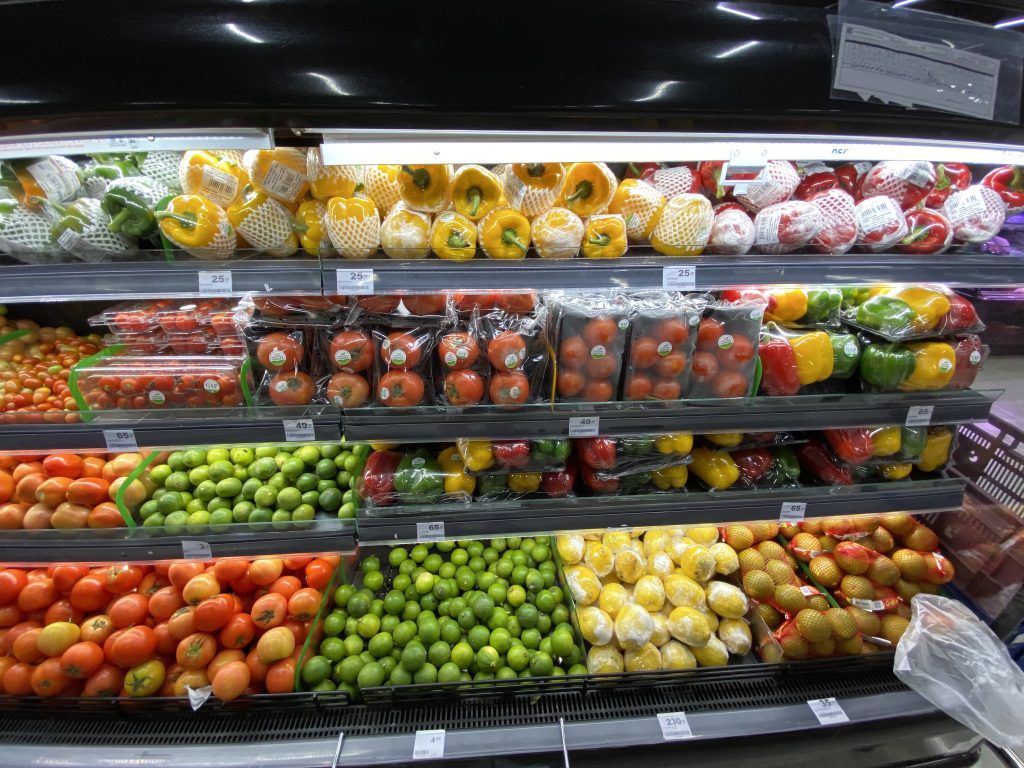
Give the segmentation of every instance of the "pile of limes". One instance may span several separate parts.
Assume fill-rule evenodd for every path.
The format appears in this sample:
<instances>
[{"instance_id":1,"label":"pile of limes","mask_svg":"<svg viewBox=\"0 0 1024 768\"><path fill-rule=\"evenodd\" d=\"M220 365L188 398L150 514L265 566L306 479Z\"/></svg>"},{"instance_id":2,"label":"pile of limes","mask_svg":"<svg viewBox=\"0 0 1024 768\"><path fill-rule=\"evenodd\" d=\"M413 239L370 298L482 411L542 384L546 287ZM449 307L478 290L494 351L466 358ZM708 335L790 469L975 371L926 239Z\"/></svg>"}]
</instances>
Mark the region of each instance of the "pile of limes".
<instances>
[{"instance_id":1,"label":"pile of limes","mask_svg":"<svg viewBox=\"0 0 1024 768\"><path fill-rule=\"evenodd\" d=\"M360 564L362 588L347 584L335 590L333 611L325 617L319 654L308 659L300 674L306 689L320 691L343 689L355 696L362 687L587 674L563 591L558 585L557 568L548 537L528 538L511 537L479 541L444 542L391 548L387 556L393 574L389 585L376 555L367 556Z\"/></svg>"},{"instance_id":2,"label":"pile of limes","mask_svg":"<svg viewBox=\"0 0 1024 768\"><path fill-rule=\"evenodd\" d=\"M337 514L338 518L355 518L355 474L369 450L369 445L354 445L348 450L343 445L319 444L248 447L193 448L172 452L165 463L152 466L147 473L155 488L150 498L141 505L139 512L144 527L164 527L171 533L225 532L231 524L245 523L261 528L312 520L320 511Z\"/></svg>"}]
</instances>

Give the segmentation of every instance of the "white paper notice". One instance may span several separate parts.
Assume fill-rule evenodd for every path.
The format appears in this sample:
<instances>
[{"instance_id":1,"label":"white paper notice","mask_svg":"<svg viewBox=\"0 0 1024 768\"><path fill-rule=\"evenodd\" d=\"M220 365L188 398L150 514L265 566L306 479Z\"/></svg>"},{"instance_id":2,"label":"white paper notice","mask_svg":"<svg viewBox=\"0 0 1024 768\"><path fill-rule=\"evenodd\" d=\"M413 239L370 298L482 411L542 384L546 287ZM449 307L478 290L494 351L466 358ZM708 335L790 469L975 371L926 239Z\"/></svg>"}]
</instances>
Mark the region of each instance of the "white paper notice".
<instances>
[{"instance_id":1,"label":"white paper notice","mask_svg":"<svg viewBox=\"0 0 1024 768\"><path fill-rule=\"evenodd\" d=\"M126 451L133 452L138 450L138 446L134 431L131 429L116 429L112 430L103 430L103 435L108 451L115 452L121 452Z\"/></svg>"},{"instance_id":2,"label":"white paper notice","mask_svg":"<svg viewBox=\"0 0 1024 768\"><path fill-rule=\"evenodd\" d=\"M417 541L421 543L445 541L445 525L443 521L435 522L417 522Z\"/></svg>"},{"instance_id":3,"label":"white paper notice","mask_svg":"<svg viewBox=\"0 0 1024 768\"><path fill-rule=\"evenodd\" d=\"M803 520L805 516L807 504L804 502L785 502L781 504L780 516L779 518L780 522L798 522Z\"/></svg>"},{"instance_id":4,"label":"white paper notice","mask_svg":"<svg viewBox=\"0 0 1024 768\"><path fill-rule=\"evenodd\" d=\"M222 271L198 271L198 286L199 294L204 297L221 296L229 296L233 290L233 284L232 273L229 269Z\"/></svg>"}]
</instances>

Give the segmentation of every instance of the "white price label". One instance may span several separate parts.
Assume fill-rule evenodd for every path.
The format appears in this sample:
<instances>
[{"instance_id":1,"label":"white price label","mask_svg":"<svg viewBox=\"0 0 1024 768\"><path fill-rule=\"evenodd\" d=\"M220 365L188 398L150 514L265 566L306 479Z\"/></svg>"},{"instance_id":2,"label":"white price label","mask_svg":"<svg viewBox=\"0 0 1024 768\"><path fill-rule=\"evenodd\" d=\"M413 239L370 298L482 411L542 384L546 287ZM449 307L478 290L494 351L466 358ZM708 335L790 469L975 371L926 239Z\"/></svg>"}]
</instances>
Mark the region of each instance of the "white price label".
<instances>
[{"instance_id":1,"label":"white price label","mask_svg":"<svg viewBox=\"0 0 1024 768\"><path fill-rule=\"evenodd\" d=\"M433 730L417 731L415 737L413 752L413 760L432 759L441 759L444 755L445 733L444 729Z\"/></svg>"},{"instance_id":2,"label":"white price label","mask_svg":"<svg viewBox=\"0 0 1024 768\"><path fill-rule=\"evenodd\" d=\"M103 430L103 434L106 445L108 451L138 451L138 446L134 431L129 429Z\"/></svg>"},{"instance_id":3,"label":"white price label","mask_svg":"<svg viewBox=\"0 0 1024 768\"><path fill-rule=\"evenodd\" d=\"M909 408L907 417L905 423L906 426L927 426L930 424L932 415L934 410L934 406L929 405L927 406L914 406Z\"/></svg>"},{"instance_id":4,"label":"white price label","mask_svg":"<svg viewBox=\"0 0 1024 768\"><path fill-rule=\"evenodd\" d=\"M804 502L782 502L779 520L781 522L798 522L803 520L805 516L807 504Z\"/></svg>"},{"instance_id":5,"label":"white price label","mask_svg":"<svg viewBox=\"0 0 1024 768\"><path fill-rule=\"evenodd\" d=\"M660 713L657 715L664 739L670 741L691 738L693 735L686 716L684 712L675 712L673 713Z\"/></svg>"},{"instance_id":6,"label":"white price label","mask_svg":"<svg viewBox=\"0 0 1024 768\"><path fill-rule=\"evenodd\" d=\"M667 290L693 290L696 286L696 266L687 266L679 267L663 267L663 288Z\"/></svg>"},{"instance_id":7,"label":"white price label","mask_svg":"<svg viewBox=\"0 0 1024 768\"><path fill-rule=\"evenodd\" d=\"M808 585L804 585L799 588L802 594L806 597L810 597L819 594L815 588Z\"/></svg>"},{"instance_id":8,"label":"white price label","mask_svg":"<svg viewBox=\"0 0 1024 768\"><path fill-rule=\"evenodd\" d=\"M283 420L285 440L289 442L306 442L315 440L315 434L313 422L308 418L303 419L289 420Z\"/></svg>"},{"instance_id":9,"label":"white price label","mask_svg":"<svg viewBox=\"0 0 1024 768\"><path fill-rule=\"evenodd\" d=\"M421 543L428 542L439 542L444 540L445 536L445 525L443 521L435 522L417 523L417 541Z\"/></svg>"},{"instance_id":10,"label":"white price label","mask_svg":"<svg viewBox=\"0 0 1024 768\"><path fill-rule=\"evenodd\" d=\"M340 295L346 295L353 296L374 294L374 271L370 269L357 270L349 269L336 269L336 292Z\"/></svg>"},{"instance_id":11,"label":"white price label","mask_svg":"<svg viewBox=\"0 0 1024 768\"><path fill-rule=\"evenodd\" d=\"M568 437L596 437L599 433L599 416L573 416L569 418Z\"/></svg>"},{"instance_id":12,"label":"white price label","mask_svg":"<svg viewBox=\"0 0 1024 768\"><path fill-rule=\"evenodd\" d=\"M840 723L849 722L849 718L836 699L832 697L822 699L810 700L807 703L817 718L821 725L830 725Z\"/></svg>"},{"instance_id":13,"label":"white price label","mask_svg":"<svg viewBox=\"0 0 1024 768\"><path fill-rule=\"evenodd\" d=\"M187 559L198 559L207 560L212 558L212 550L209 542L198 540L181 540L183 557Z\"/></svg>"},{"instance_id":14,"label":"white price label","mask_svg":"<svg viewBox=\"0 0 1024 768\"><path fill-rule=\"evenodd\" d=\"M198 289L201 296L226 296L231 294L233 290L232 283L232 273L229 269L222 271L198 271Z\"/></svg>"},{"instance_id":15,"label":"white price label","mask_svg":"<svg viewBox=\"0 0 1024 768\"><path fill-rule=\"evenodd\" d=\"M875 612L880 612L885 610L885 604L883 601L858 598L851 598L850 603L856 607L866 611Z\"/></svg>"}]
</instances>

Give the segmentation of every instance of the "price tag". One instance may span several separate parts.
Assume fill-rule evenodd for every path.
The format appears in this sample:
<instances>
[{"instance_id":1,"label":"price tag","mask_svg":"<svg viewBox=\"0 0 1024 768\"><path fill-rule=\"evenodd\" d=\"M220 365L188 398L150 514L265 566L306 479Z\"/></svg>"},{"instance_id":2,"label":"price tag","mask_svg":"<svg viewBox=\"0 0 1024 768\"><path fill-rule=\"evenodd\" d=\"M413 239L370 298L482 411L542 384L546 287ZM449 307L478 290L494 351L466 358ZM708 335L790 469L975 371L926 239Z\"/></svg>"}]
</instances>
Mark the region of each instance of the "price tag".
<instances>
[{"instance_id":1,"label":"price tag","mask_svg":"<svg viewBox=\"0 0 1024 768\"><path fill-rule=\"evenodd\" d=\"M233 290L232 283L232 273L229 269L222 271L198 271L198 289L201 296L227 296L231 294Z\"/></svg>"},{"instance_id":2,"label":"price tag","mask_svg":"<svg viewBox=\"0 0 1024 768\"><path fill-rule=\"evenodd\" d=\"M825 699L809 700L807 703L817 718L821 725L830 725L840 723L849 722L849 719L845 712L835 698L830 697Z\"/></svg>"},{"instance_id":3,"label":"price tag","mask_svg":"<svg viewBox=\"0 0 1024 768\"><path fill-rule=\"evenodd\" d=\"M568 437L594 437L598 435L599 425L599 416L571 416L569 420Z\"/></svg>"},{"instance_id":4,"label":"price tag","mask_svg":"<svg viewBox=\"0 0 1024 768\"><path fill-rule=\"evenodd\" d=\"M926 406L914 406L909 408L907 417L905 423L906 426L927 426L930 424L932 415L934 410L934 406L928 405Z\"/></svg>"},{"instance_id":5,"label":"price tag","mask_svg":"<svg viewBox=\"0 0 1024 768\"><path fill-rule=\"evenodd\" d=\"M338 294L353 296L374 294L374 271L370 269L357 270L349 269L336 269L336 286Z\"/></svg>"},{"instance_id":6,"label":"price tag","mask_svg":"<svg viewBox=\"0 0 1024 768\"><path fill-rule=\"evenodd\" d=\"M437 522L417 523L417 538L418 542L439 542L444 540L445 536L445 525L443 521Z\"/></svg>"},{"instance_id":7,"label":"price tag","mask_svg":"<svg viewBox=\"0 0 1024 768\"><path fill-rule=\"evenodd\" d=\"M779 522L798 522L804 520L807 504L804 502L782 502Z\"/></svg>"},{"instance_id":8,"label":"price tag","mask_svg":"<svg viewBox=\"0 0 1024 768\"><path fill-rule=\"evenodd\" d=\"M693 735L684 712L676 712L672 713L660 713L657 715L664 739L670 741L691 738Z\"/></svg>"},{"instance_id":9,"label":"price tag","mask_svg":"<svg viewBox=\"0 0 1024 768\"><path fill-rule=\"evenodd\" d=\"M663 267L663 288L667 290L693 290L696 286L696 266L674 267Z\"/></svg>"},{"instance_id":10,"label":"price tag","mask_svg":"<svg viewBox=\"0 0 1024 768\"><path fill-rule=\"evenodd\" d=\"M313 422L309 417L304 419L288 420L282 420L286 442L306 442L315 440L315 434Z\"/></svg>"},{"instance_id":11,"label":"price tag","mask_svg":"<svg viewBox=\"0 0 1024 768\"><path fill-rule=\"evenodd\" d=\"M198 540L181 540L183 557L187 559L199 559L206 560L212 558L212 550L209 542Z\"/></svg>"},{"instance_id":12,"label":"price tag","mask_svg":"<svg viewBox=\"0 0 1024 768\"><path fill-rule=\"evenodd\" d=\"M133 429L121 429L119 430L103 430L103 434L106 445L108 451L114 452L129 451L133 452L138 450L138 446Z\"/></svg>"},{"instance_id":13,"label":"price tag","mask_svg":"<svg viewBox=\"0 0 1024 768\"><path fill-rule=\"evenodd\" d=\"M885 610L885 602L878 600L872 600L860 598L851 598L851 604L865 611L878 612Z\"/></svg>"},{"instance_id":14,"label":"price tag","mask_svg":"<svg viewBox=\"0 0 1024 768\"><path fill-rule=\"evenodd\" d=\"M432 759L438 759L442 758L444 754L445 730L440 729L436 730L425 730L416 732L413 753L413 760Z\"/></svg>"}]
</instances>

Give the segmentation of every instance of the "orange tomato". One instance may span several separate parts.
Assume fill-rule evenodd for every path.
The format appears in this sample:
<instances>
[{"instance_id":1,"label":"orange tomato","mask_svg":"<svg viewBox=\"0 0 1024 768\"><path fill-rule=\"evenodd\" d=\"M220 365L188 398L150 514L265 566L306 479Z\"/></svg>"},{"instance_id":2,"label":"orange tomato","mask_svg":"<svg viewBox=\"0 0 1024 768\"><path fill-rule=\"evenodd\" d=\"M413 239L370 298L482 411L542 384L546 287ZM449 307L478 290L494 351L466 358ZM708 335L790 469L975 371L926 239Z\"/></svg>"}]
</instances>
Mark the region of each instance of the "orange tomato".
<instances>
[{"instance_id":1,"label":"orange tomato","mask_svg":"<svg viewBox=\"0 0 1024 768\"><path fill-rule=\"evenodd\" d=\"M144 459L142 455L138 453L125 453L116 456L104 465L100 475L112 485L115 479L125 477L133 472Z\"/></svg>"},{"instance_id":2,"label":"orange tomato","mask_svg":"<svg viewBox=\"0 0 1024 768\"><path fill-rule=\"evenodd\" d=\"M19 661L27 663L35 663L41 661L46 655L38 648L38 640L43 630L37 626L29 629L22 633L13 641L11 653Z\"/></svg>"},{"instance_id":3,"label":"orange tomato","mask_svg":"<svg viewBox=\"0 0 1024 768\"><path fill-rule=\"evenodd\" d=\"M280 626L286 618L287 602L285 597L277 593L268 593L255 601L250 612L253 623L260 629L268 629Z\"/></svg>"},{"instance_id":4,"label":"orange tomato","mask_svg":"<svg viewBox=\"0 0 1024 768\"><path fill-rule=\"evenodd\" d=\"M219 594L221 590L220 585L213 573L200 573L189 580L182 590L182 596L186 602L191 605L198 605L203 601Z\"/></svg>"},{"instance_id":5,"label":"orange tomato","mask_svg":"<svg viewBox=\"0 0 1024 768\"><path fill-rule=\"evenodd\" d=\"M256 586L268 586L280 577L283 570L283 561L278 558L262 558L253 561L250 565L248 571L248 577Z\"/></svg>"},{"instance_id":6,"label":"orange tomato","mask_svg":"<svg viewBox=\"0 0 1024 768\"><path fill-rule=\"evenodd\" d=\"M217 653L217 640L211 635L206 633L198 632L185 637L178 643L175 655L176 661L183 667L188 669L205 668Z\"/></svg>"},{"instance_id":7,"label":"orange tomato","mask_svg":"<svg viewBox=\"0 0 1024 768\"><path fill-rule=\"evenodd\" d=\"M43 697L59 696L69 686L69 679L61 670L61 662L59 658L49 658L39 664L32 672L31 681L32 690L37 695Z\"/></svg>"},{"instance_id":8,"label":"orange tomato","mask_svg":"<svg viewBox=\"0 0 1024 768\"><path fill-rule=\"evenodd\" d=\"M195 561L188 561L186 562L176 562L170 565L167 574L171 584L179 589L183 589L186 584L194 577L204 572L206 567L204 563Z\"/></svg>"},{"instance_id":9,"label":"orange tomato","mask_svg":"<svg viewBox=\"0 0 1024 768\"><path fill-rule=\"evenodd\" d=\"M102 645L115 630L114 626L110 619L106 614L101 614L90 617L80 623L81 637L81 641L87 641Z\"/></svg>"},{"instance_id":10,"label":"orange tomato","mask_svg":"<svg viewBox=\"0 0 1024 768\"><path fill-rule=\"evenodd\" d=\"M76 643L68 648L61 657L61 670L67 677L79 679L88 678L102 666L104 661L104 656L102 648L94 642L88 641L82 641Z\"/></svg>"},{"instance_id":11,"label":"orange tomato","mask_svg":"<svg viewBox=\"0 0 1024 768\"><path fill-rule=\"evenodd\" d=\"M153 626L153 630L157 638L157 650L158 654L165 657L171 655L175 652L179 640L171 635L169 630L169 626L167 622L161 622Z\"/></svg>"},{"instance_id":12,"label":"orange tomato","mask_svg":"<svg viewBox=\"0 0 1024 768\"><path fill-rule=\"evenodd\" d=\"M10 666L4 673L1 683L5 694L19 696L25 696L33 694L32 679L34 668L31 664L20 661Z\"/></svg>"},{"instance_id":13,"label":"orange tomato","mask_svg":"<svg viewBox=\"0 0 1024 768\"><path fill-rule=\"evenodd\" d=\"M127 524L116 505L111 502L103 502L93 507L89 513L86 524L88 528L95 529L125 527Z\"/></svg>"},{"instance_id":14,"label":"orange tomato","mask_svg":"<svg viewBox=\"0 0 1024 768\"><path fill-rule=\"evenodd\" d=\"M14 494L16 486L12 476L5 471L0 471L0 502L6 502L10 500Z\"/></svg>"},{"instance_id":15,"label":"orange tomato","mask_svg":"<svg viewBox=\"0 0 1024 768\"><path fill-rule=\"evenodd\" d=\"M157 636L149 626L140 625L114 632L107 640L104 646L105 654L110 661L122 668L130 668L138 665L153 657L156 651L157 641Z\"/></svg>"},{"instance_id":16,"label":"orange tomato","mask_svg":"<svg viewBox=\"0 0 1024 768\"><path fill-rule=\"evenodd\" d=\"M3 676L9 668L18 663L17 660L9 656L0 657L0 694L5 692L3 685Z\"/></svg>"},{"instance_id":17,"label":"orange tomato","mask_svg":"<svg viewBox=\"0 0 1024 768\"><path fill-rule=\"evenodd\" d=\"M83 464L80 478L102 478L102 471L106 464L106 461L100 457L88 456L83 459Z\"/></svg>"},{"instance_id":18,"label":"orange tomato","mask_svg":"<svg viewBox=\"0 0 1024 768\"><path fill-rule=\"evenodd\" d=\"M91 507L72 503L65 501L58 505L50 519L51 526L56 529L73 529L86 528L88 523L89 516L92 510Z\"/></svg>"},{"instance_id":19,"label":"orange tomato","mask_svg":"<svg viewBox=\"0 0 1024 768\"><path fill-rule=\"evenodd\" d=\"M15 604L0 607L0 628L7 628L12 627L25 620L27 614L23 611Z\"/></svg>"},{"instance_id":20,"label":"orange tomato","mask_svg":"<svg viewBox=\"0 0 1024 768\"><path fill-rule=\"evenodd\" d=\"M251 681L257 683L263 683L266 679L271 666L261 661L256 648L254 648L247 654L245 662L250 671L251 677Z\"/></svg>"},{"instance_id":21,"label":"orange tomato","mask_svg":"<svg viewBox=\"0 0 1024 768\"><path fill-rule=\"evenodd\" d=\"M106 501L110 483L100 477L80 477L69 484L66 493L66 497L69 502L80 504L92 507Z\"/></svg>"},{"instance_id":22,"label":"orange tomato","mask_svg":"<svg viewBox=\"0 0 1024 768\"><path fill-rule=\"evenodd\" d=\"M196 631L195 620L195 607L191 606L183 606L174 612L168 620L168 624L169 632L174 639L180 640Z\"/></svg>"},{"instance_id":23,"label":"orange tomato","mask_svg":"<svg viewBox=\"0 0 1024 768\"><path fill-rule=\"evenodd\" d=\"M237 595L246 595L253 592L256 588L256 585L252 582L247 573L239 578L232 581L230 584L232 592Z\"/></svg>"},{"instance_id":24,"label":"orange tomato","mask_svg":"<svg viewBox=\"0 0 1024 768\"><path fill-rule=\"evenodd\" d=\"M98 670L88 677L82 695L86 697L111 697L116 696L123 686L124 680L124 673L114 665L105 663Z\"/></svg>"},{"instance_id":25,"label":"orange tomato","mask_svg":"<svg viewBox=\"0 0 1024 768\"><path fill-rule=\"evenodd\" d=\"M166 668L164 681L157 693L158 696L167 697L175 696L174 687L177 681L185 671L181 666L175 663Z\"/></svg>"},{"instance_id":26,"label":"orange tomato","mask_svg":"<svg viewBox=\"0 0 1024 768\"><path fill-rule=\"evenodd\" d=\"M286 627L278 626L268 630L259 638L256 649L258 659L265 664L270 664L276 661L286 658L294 651L296 643L294 634Z\"/></svg>"},{"instance_id":27,"label":"orange tomato","mask_svg":"<svg viewBox=\"0 0 1024 768\"><path fill-rule=\"evenodd\" d=\"M268 693L289 693L294 691L294 683L296 663L295 659L289 658L274 663L266 674L265 683L266 689Z\"/></svg>"},{"instance_id":28,"label":"orange tomato","mask_svg":"<svg viewBox=\"0 0 1024 768\"><path fill-rule=\"evenodd\" d=\"M295 592L302 588L302 583L297 577L290 575L282 576L274 581L269 587L269 591L283 595L286 599L290 598Z\"/></svg>"},{"instance_id":29,"label":"orange tomato","mask_svg":"<svg viewBox=\"0 0 1024 768\"><path fill-rule=\"evenodd\" d=\"M167 575L166 571L162 572L157 570L145 575L136 590L142 593L151 596L164 587L173 585ZM155 566L159 569L160 565Z\"/></svg>"},{"instance_id":30,"label":"orange tomato","mask_svg":"<svg viewBox=\"0 0 1024 768\"><path fill-rule=\"evenodd\" d=\"M70 593L70 602L74 607L87 612L96 611L102 608L110 601L112 594L105 588L103 577L95 574L90 574L83 577L75 584Z\"/></svg>"},{"instance_id":31,"label":"orange tomato","mask_svg":"<svg viewBox=\"0 0 1024 768\"><path fill-rule=\"evenodd\" d=\"M245 654L240 650L234 649L220 650L214 657L206 668L207 676L211 679L215 678L219 670L227 664L233 662L241 662L244 666Z\"/></svg>"},{"instance_id":32,"label":"orange tomato","mask_svg":"<svg viewBox=\"0 0 1024 768\"><path fill-rule=\"evenodd\" d=\"M293 634L297 646L304 642L308 633L307 625L309 622L302 622L292 618L288 618L281 626L286 628Z\"/></svg>"},{"instance_id":33,"label":"orange tomato","mask_svg":"<svg viewBox=\"0 0 1024 768\"><path fill-rule=\"evenodd\" d=\"M313 588L307 587L297 591L289 598L287 607L289 616L300 621L306 621L312 619L319 610L320 605L322 598L321 592Z\"/></svg>"},{"instance_id":34,"label":"orange tomato","mask_svg":"<svg viewBox=\"0 0 1024 768\"><path fill-rule=\"evenodd\" d=\"M247 573L249 566L249 560L238 558L230 558L217 561L214 565L214 573L220 583L227 583L239 578Z\"/></svg>"},{"instance_id":35,"label":"orange tomato","mask_svg":"<svg viewBox=\"0 0 1024 768\"><path fill-rule=\"evenodd\" d=\"M31 474L45 474L42 463L38 461L28 461L20 464L13 469L12 478L15 484L19 484L22 479Z\"/></svg>"},{"instance_id":36,"label":"orange tomato","mask_svg":"<svg viewBox=\"0 0 1024 768\"><path fill-rule=\"evenodd\" d=\"M180 592L176 587L168 586L157 590L148 600L148 611L151 616L158 621L166 621L186 604Z\"/></svg>"},{"instance_id":37,"label":"orange tomato","mask_svg":"<svg viewBox=\"0 0 1024 768\"><path fill-rule=\"evenodd\" d=\"M32 504L36 503L36 491L47 479L45 475L41 472L35 472L24 475L17 483L14 500L21 503Z\"/></svg>"},{"instance_id":38,"label":"orange tomato","mask_svg":"<svg viewBox=\"0 0 1024 768\"><path fill-rule=\"evenodd\" d=\"M83 459L79 456L75 454L53 454L45 458L42 463L44 470L49 477L62 477L72 479L78 478L81 474L83 466Z\"/></svg>"},{"instance_id":39,"label":"orange tomato","mask_svg":"<svg viewBox=\"0 0 1024 768\"><path fill-rule=\"evenodd\" d=\"M18 596L27 583L27 577L24 571L16 568L5 568L0 571L0 605L5 605L13 603L17 600Z\"/></svg>"},{"instance_id":40,"label":"orange tomato","mask_svg":"<svg viewBox=\"0 0 1024 768\"><path fill-rule=\"evenodd\" d=\"M88 566L74 565L57 565L50 569L51 577L57 590L62 593L69 593L78 580L88 574L89 570Z\"/></svg>"},{"instance_id":41,"label":"orange tomato","mask_svg":"<svg viewBox=\"0 0 1024 768\"><path fill-rule=\"evenodd\" d=\"M237 610L235 602L236 598L231 595L219 594L204 601L195 607L195 624L198 631L205 632L213 632L222 628Z\"/></svg>"},{"instance_id":42,"label":"orange tomato","mask_svg":"<svg viewBox=\"0 0 1024 768\"><path fill-rule=\"evenodd\" d=\"M72 481L70 478L58 476L49 478L37 486L35 493L35 501L45 504L49 507L54 508L66 501L66 492Z\"/></svg>"},{"instance_id":43,"label":"orange tomato","mask_svg":"<svg viewBox=\"0 0 1024 768\"><path fill-rule=\"evenodd\" d=\"M23 520L30 505L23 503L7 503L0 506L0 530L17 530L24 528Z\"/></svg>"},{"instance_id":44,"label":"orange tomato","mask_svg":"<svg viewBox=\"0 0 1024 768\"><path fill-rule=\"evenodd\" d=\"M14 643L20 635L32 629L41 629L39 622L33 621L22 621L11 626L0 642L0 656L5 656L11 654Z\"/></svg>"},{"instance_id":45,"label":"orange tomato","mask_svg":"<svg viewBox=\"0 0 1024 768\"><path fill-rule=\"evenodd\" d=\"M328 560L318 557L309 562L304 569L305 583L310 587L321 590L327 587L333 574L334 568Z\"/></svg>"},{"instance_id":46,"label":"orange tomato","mask_svg":"<svg viewBox=\"0 0 1024 768\"><path fill-rule=\"evenodd\" d=\"M149 492L144 484L139 480L134 480L127 484L128 479L119 477L110 482L108 490L108 497L110 501L116 502L119 489L127 483L123 495L123 499L126 506L132 509L135 509L148 499Z\"/></svg>"},{"instance_id":47,"label":"orange tomato","mask_svg":"<svg viewBox=\"0 0 1024 768\"><path fill-rule=\"evenodd\" d=\"M197 689L209 685L210 683L206 669L184 669L174 682L173 691L173 695L181 697L187 696L187 688Z\"/></svg>"},{"instance_id":48,"label":"orange tomato","mask_svg":"<svg viewBox=\"0 0 1024 768\"><path fill-rule=\"evenodd\" d=\"M583 397L586 402L606 402L612 400L613 392L611 384L606 380L590 380L585 386L583 392Z\"/></svg>"},{"instance_id":49,"label":"orange tomato","mask_svg":"<svg viewBox=\"0 0 1024 768\"><path fill-rule=\"evenodd\" d=\"M228 649L240 649L246 647L254 638L256 634L256 627L249 613L238 613L231 617L221 630L218 636L219 644Z\"/></svg>"},{"instance_id":50,"label":"orange tomato","mask_svg":"<svg viewBox=\"0 0 1024 768\"><path fill-rule=\"evenodd\" d=\"M108 614L115 628L123 628L143 623L149 614L149 601L146 596L135 592L131 592L122 595L114 600L109 607Z\"/></svg>"},{"instance_id":51,"label":"orange tomato","mask_svg":"<svg viewBox=\"0 0 1024 768\"><path fill-rule=\"evenodd\" d=\"M641 337L631 342L629 351L631 364L636 368L647 368L653 365L658 359L658 343L655 339L648 337Z\"/></svg>"},{"instance_id":52,"label":"orange tomato","mask_svg":"<svg viewBox=\"0 0 1024 768\"><path fill-rule=\"evenodd\" d=\"M53 511L47 504L35 503L26 510L22 523L22 527L26 529L48 529L52 527L51 522Z\"/></svg>"},{"instance_id":53,"label":"orange tomato","mask_svg":"<svg viewBox=\"0 0 1024 768\"><path fill-rule=\"evenodd\" d=\"M44 624L49 624L60 621L69 621L77 624L81 622L84 617L84 612L73 607L68 599L59 599L50 606L46 611L44 615Z\"/></svg>"},{"instance_id":54,"label":"orange tomato","mask_svg":"<svg viewBox=\"0 0 1024 768\"><path fill-rule=\"evenodd\" d=\"M230 701L241 695L249 685L251 680L251 674L249 669L243 661L230 661L218 670L212 679L212 689L215 696L224 701Z\"/></svg>"},{"instance_id":55,"label":"orange tomato","mask_svg":"<svg viewBox=\"0 0 1024 768\"><path fill-rule=\"evenodd\" d=\"M52 579L45 577L26 584L19 593L17 600L18 607L27 612L44 609L54 602L59 597Z\"/></svg>"}]
</instances>

